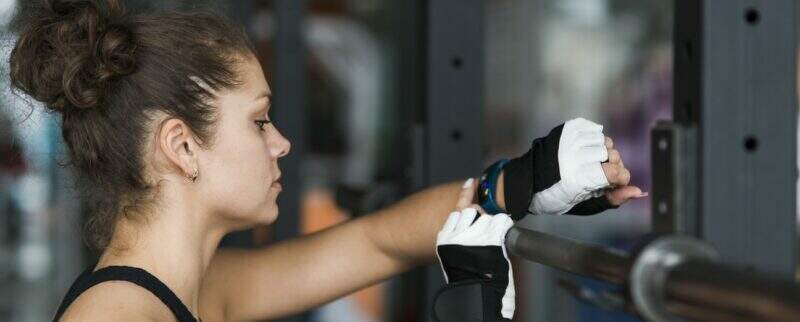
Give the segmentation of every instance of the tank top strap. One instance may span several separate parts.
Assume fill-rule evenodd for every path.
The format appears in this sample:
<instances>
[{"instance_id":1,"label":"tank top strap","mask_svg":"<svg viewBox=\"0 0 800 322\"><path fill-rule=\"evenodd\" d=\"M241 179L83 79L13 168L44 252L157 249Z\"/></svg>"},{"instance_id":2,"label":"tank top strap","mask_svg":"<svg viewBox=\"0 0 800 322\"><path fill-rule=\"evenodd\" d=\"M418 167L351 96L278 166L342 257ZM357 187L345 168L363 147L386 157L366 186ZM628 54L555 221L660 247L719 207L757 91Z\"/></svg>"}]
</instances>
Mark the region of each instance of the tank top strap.
<instances>
[{"instance_id":1,"label":"tank top strap","mask_svg":"<svg viewBox=\"0 0 800 322\"><path fill-rule=\"evenodd\" d=\"M179 322L200 322L200 320L196 319L180 299L164 284L157 278L143 269L129 266L111 266L105 267L93 272L94 265L83 272L76 280L70 288L59 307L53 322L57 322L69 306L81 294L93 286L103 282L116 280L127 281L143 287L159 298L171 311L176 317Z\"/></svg>"}]
</instances>

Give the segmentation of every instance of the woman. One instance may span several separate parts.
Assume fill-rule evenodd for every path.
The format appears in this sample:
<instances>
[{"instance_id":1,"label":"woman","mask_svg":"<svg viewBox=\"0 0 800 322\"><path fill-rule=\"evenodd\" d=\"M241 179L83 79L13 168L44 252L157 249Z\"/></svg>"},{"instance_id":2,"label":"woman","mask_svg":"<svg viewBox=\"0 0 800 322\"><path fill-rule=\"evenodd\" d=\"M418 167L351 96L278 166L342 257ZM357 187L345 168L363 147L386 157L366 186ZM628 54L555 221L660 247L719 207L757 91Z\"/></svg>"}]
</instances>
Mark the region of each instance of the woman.
<instances>
[{"instance_id":1,"label":"woman","mask_svg":"<svg viewBox=\"0 0 800 322\"><path fill-rule=\"evenodd\" d=\"M439 186L420 192L385 210L319 232L264 249L248 250L232 249L216 250L220 239L229 232L275 221L278 214L276 199L281 190L279 159L290 152L290 144L269 119L270 88L243 32L210 15L184 13L127 15L116 1L47 0L25 14L19 39L10 58L12 85L62 115L62 131L82 196L92 208L85 238L102 252L98 262L77 279L57 313L56 321L182 321L233 321L269 319L305 310L433 260L436 236L456 202L462 187L457 183ZM608 149L606 160L615 161L618 177L609 175L609 183L621 186L606 195L611 204L618 205L642 193L628 184L617 153ZM504 207L502 176L498 182L497 205Z\"/></svg>"}]
</instances>

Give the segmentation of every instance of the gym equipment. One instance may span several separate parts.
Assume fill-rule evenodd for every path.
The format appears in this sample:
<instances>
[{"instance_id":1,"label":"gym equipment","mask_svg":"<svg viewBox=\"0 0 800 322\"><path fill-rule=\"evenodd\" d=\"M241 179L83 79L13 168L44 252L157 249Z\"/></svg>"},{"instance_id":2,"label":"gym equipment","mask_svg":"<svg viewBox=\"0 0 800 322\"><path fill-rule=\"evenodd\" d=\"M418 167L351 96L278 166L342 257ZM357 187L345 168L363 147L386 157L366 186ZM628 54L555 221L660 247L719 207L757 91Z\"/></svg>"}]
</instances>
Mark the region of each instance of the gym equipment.
<instances>
[{"instance_id":1,"label":"gym equipment","mask_svg":"<svg viewBox=\"0 0 800 322\"><path fill-rule=\"evenodd\" d=\"M717 252L708 244L694 237L676 235L664 236L649 243L639 252L630 254L612 249L580 242L514 226L506 235L506 247L510 253L528 260L580 275L627 287L627 292L620 297L624 302L619 307L628 308L650 321L658 322L677 321L800 321L800 286L792 280L754 272L719 263Z\"/></svg>"}]
</instances>

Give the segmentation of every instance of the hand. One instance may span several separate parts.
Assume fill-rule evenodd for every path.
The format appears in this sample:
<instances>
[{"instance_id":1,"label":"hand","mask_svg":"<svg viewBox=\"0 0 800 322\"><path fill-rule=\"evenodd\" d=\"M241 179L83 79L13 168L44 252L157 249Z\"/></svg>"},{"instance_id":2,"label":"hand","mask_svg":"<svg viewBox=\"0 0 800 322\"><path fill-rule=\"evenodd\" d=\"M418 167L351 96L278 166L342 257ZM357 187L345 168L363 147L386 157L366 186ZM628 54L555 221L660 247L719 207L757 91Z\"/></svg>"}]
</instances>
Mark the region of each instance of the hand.
<instances>
[{"instance_id":1,"label":"hand","mask_svg":"<svg viewBox=\"0 0 800 322\"><path fill-rule=\"evenodd\" d=\"M618 151L613 148L613 142L603 134L603 126L578 117L555 128L546 136L534 140L531 149L523 155L510 161L504 168L504 199L506 208L517 220L527 213L558 215L562 214L591 215L616 207L633 198L638 198L646 196L638 187L629 186L630 172L625 168Z\"/></svg>"},{"instance_id":2,"label":"hand","mask_svg":"<svg viewBox=\"0 0 800 322\"><path fill-rule=\"evenodd\" d=\"M612 206L617 207L633 199L647 197L648 193L644 192L638 187L630 184L630 171L625 167L620 154L614 147L613 139L605 136L605 146L608 152L608 160L602 163L603 170L612 188L604 192L604 195Z\"/></svg>"},{"instance_id":3,"label":"hand","mask_svg":"<svg viewBox=\"0 0 800 322\"><path fill-rule=\"evenodd\" d=\"M609 209L617 208L621 205L631 200L645 197L649 195L642 192L640 188L629 184L630 180L630 173L625 167L623 163L619 152L613 148L613 141L610 137L605 137L605 145L608 155L608 160L602 163L603 171L611 187L603 190L594 192L594 197L584 201L578 204L571 209L567 213L573 215L593 215Z\"/></svg>"},{"instance_id":4,"label":"hand","mask_svg":"<svg viewBox=\"0 0 800 322\"><path fill-rule=\"evenodd\" d=\"M515 308L515 291L511 266L505 247L505 238L507 231L513 226L513 222L507 214L488 215L480 212L480 206L470 205L475 189L474 181L470 179L465 183L457 204L457 210L451 213L437 237L437 253L447 285L437 293L432 314L435 321L464 321L476 319L483 321L509 321L513 316ZM462 290L470 287L479 288L483 306L480 310L458 307L456 311L448 310L440 305L447 302L451 294L463 294Z\"/></svg>"},{"instance_id":5,"label":"hand","mask_svg":"<svg viewBox=\"0 0 800 322\"><path fill-rule=\"evenodd\" d=\"M534 178L534 186L540 186L534 194L530 211L536 214L559 215L566 213L580 203L597 196L601 190L611 186L601 162L609 160L608 149L604 146L605 138L602 132L603 126L581 118L568 121L562 126L556 128L542 140L541 149L538 159L541 164L554 163L557 173L543 174L538 181ZM611 169L618 170L616 163Z\"/></svg>"}]
</instances>

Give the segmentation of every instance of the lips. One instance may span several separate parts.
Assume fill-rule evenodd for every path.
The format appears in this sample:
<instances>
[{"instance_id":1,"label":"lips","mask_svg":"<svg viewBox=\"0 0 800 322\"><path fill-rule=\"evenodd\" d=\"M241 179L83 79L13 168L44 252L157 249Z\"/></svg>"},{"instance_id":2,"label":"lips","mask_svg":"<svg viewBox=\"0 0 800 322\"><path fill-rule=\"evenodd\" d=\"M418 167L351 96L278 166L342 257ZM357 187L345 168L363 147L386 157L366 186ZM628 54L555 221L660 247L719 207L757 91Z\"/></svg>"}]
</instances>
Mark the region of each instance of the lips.
<instances>
[{"instance_id":1,"label":"lips","mask_svg":"<svg viewBox=\"0 0 800 322\"><path fill-rule=\"evenodd\" d=\"M281 174L277 174L279 175L276 177L271 185L271 187L279 189L282 189L282 186L280 182L279 181L281 177Z\"/></svg>"}]
</instances>

